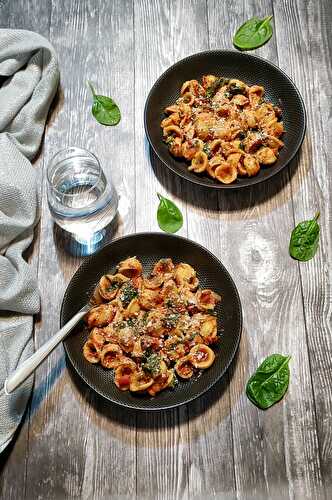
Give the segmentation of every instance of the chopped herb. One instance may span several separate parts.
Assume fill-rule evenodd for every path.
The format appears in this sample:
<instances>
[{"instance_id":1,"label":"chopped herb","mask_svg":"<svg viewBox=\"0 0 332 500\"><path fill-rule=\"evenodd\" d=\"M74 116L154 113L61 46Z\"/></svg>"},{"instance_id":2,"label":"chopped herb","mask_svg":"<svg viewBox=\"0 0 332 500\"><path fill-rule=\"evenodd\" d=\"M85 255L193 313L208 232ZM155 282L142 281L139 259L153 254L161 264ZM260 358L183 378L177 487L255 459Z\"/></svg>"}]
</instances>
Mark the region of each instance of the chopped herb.
<instances>
[{"instance_id":1,"label":"chopped herb","mask_svg":"<svg viewBox=\"0 0 332 500\"><path fill-rule=\"evenodd\" d=\"M171 382L168 387L174 389L178 384L179 383L178 378L177 378L175 373L173 373L173 377Z\"/></svg>"},{"instance_id":2,"label":"chopped herb","mask_svg":"<svg viewBox=\"0 0 332 500\"><path fill-rule=\"evenodd\" d=\"M206 93L206 97L209 98L213 97L218 89L224 85L228 84L229 80L221 77L219 78L218 78L207 88Z\"/></svg>"},{"instance_id":3,"label":"chopped herb","mask_svg":"<svg viewBox=\"0 0 332 500\"><path fill-rule=\"evenodd\" d=\"M224 97L229 98L231 94L229 92L225 92L224 95Z\"/></svg>"},{"instance_id":4,"label":"chopped herb","mask_svg":"<svg viewBox=\"0 0 332 500\"><path fill-rule=\"evenodd\" d=\"M208 143L205 143L203 147L203 151L208 157L209 159L211 156L211 151L210 147Z\"/></svg>"},{"instance_id":5,"label":"chopped herb","mask_svg":"<svg viewBox=\"0 0 332 500\"><path fill-rule=\"evenodd\" d=\"M245 133L241 131L238 135L238 138L241 140L245 139L246 135Z\"/></svg>"},{"instance_id":6,"label":"chopped herb","mask_svg":"<svg viewBox=\"0 0 332 500\"><path fill-rule=\"evenodd\" d=\"M124 306L126 306L130 303L132 299L136 298L138 296L138 292L137 290L133 285L131 281L129 281L124 284L121 290L121 292L120 299Z\"/></svg>"},{"instance_id":7,"label":"chopped herb","mask_svg":"<svg viewBox=\"0 0 332 500\"><path fill-rule=\"evenodd\" d=\"M159 355L158 355L154 353L150 355L142 365L143 370L150 372L153 376L157 376L160 372L160 363L161 359Z\"/></svg>"},{"instance_id":8,"label":"chopped herb","mask_svg":"<svg viewBox=\"0 0 332 500\"><path fill-rule=\"evenodd\" d=\"M148 313L149 312L145 311L142 319L142 323L145 327L146 326L148 319Z\"/></svg>"},{"instance_id":9,"label":"chopped herb","mask_svg":"<svg viewBox=\"0 0 332 500\"><path fill-rule=\"evenodd\" d=\"M137 319L135 318L128 318L126 321L127 326L130 326L131 327L135 325L137 321Z\"/></svg>"},{"instance_id":10,"label":"chopped herb","mask_svg":"<svg viewBox=\"0 0 332 500\"><path fill-rule=\"evenodd\" d=\"M244 143L242 142L240 142L239 148L242 150L244 150Z\"/></svg>"},{"instance_id":11,"label":"chopped herb","mask_svg":"<svg viewBox=\"0 0 332 500\"><path fill-rule=\"evenodd\" d=\"M167 145L172 145L174 142L174 137L172 136L168 136L165 141Z\"/></svg>"},{"instance_id":12,"label":"chopped herb","mask_svg":"<svg viewBox=\"0 0 332 500\"><path fill-rule=\"evenodd\" d=\"M117 282L113 282L115 283L111 283L109 287L108 286L107 291L111 292L112 291L113 291L118 288L119 288L119 283Z\"/></svg>"},{"instance_id":13,"label":"chopped herb","mask_svg":"<svg viewBox=\"0 0 332 500\"><path fill-rule=\"evenodd\" d=\"M172 300L168 299L166 302L166 306L170 308L173 308L174 306L174 304Z\"/></svg>"}]
</instances>

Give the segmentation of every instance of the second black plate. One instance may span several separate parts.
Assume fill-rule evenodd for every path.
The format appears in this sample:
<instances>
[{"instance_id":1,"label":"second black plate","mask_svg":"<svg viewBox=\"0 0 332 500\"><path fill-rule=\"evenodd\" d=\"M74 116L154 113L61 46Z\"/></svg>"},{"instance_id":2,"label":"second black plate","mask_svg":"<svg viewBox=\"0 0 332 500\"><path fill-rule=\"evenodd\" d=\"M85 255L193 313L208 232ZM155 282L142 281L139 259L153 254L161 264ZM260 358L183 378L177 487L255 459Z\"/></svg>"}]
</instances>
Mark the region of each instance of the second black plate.
<instances>
[{"instance_id":1,"label":"second black plate","mask_svg":"<svg viewBox=\"0 0 332 500\"><path fill-rule=\"evenodd\" d=\"M220 189L233 189L245 187L259 183L270 178L282 170L294 157L301 145L304 137L306 126L306 113L302 98L296 86L282 70L270 62L259 57L236 51L216 50L195 54L179 61L163 73L153 86L148 96L145 107L144 120L146 134L152 148L162 162L171 170L183 178L199 185ZM174 103L179 96L182 84L187 80L194 79L201 80L202 75L213 74L230 78L236 78L242 80L251 85L256 84L264 86L267 99L273 103L281 107L284 125L286 132L282 137L285 145L280 151L279 157L275 165L268 168L262 168L257 176L249 178L238 178L236 183L225 185L205 175L199 175L187 170L188 164L182 159L175 158L169 153L167 145L163 141L160 124L165 115L163 111L165 107Z\"/></svg>"},{"instance_id":2,"label":"second black plate","mask_svg":"<svg viewBox=\"0 0 332 500\"><path fill-rule=\"evenodd\" d=\"M239 343L242 329L242 314L239 296L234 283L226 269L216 257L203 247L196 243L181 237L159 233L140 233L121 238L105 246L97 253L85 260L73 277L66 290L61 309L61 327L88 301L102 274L114 272L117 264L127 257L135 255L141 260L145 273L149 272L156 261L163 257L171 257L175 263L186 262L195 268L202 288L210 288L222 295L222 302L217 306L218 330L222 339L215 349L216 359L213 365L198 378L193 378L179 383L174 390L165 390L155 397L120 391L113 382L113 370L106 370L100 365L93 365L86 361L82 353L82 347L88 337L81 322L63 343L70 362L83 380L95 391L109 400L122 406L144 410L159 410L175 407L188 402L203 394L222 377L232 361Z\"/></svg>"}]
</instances>

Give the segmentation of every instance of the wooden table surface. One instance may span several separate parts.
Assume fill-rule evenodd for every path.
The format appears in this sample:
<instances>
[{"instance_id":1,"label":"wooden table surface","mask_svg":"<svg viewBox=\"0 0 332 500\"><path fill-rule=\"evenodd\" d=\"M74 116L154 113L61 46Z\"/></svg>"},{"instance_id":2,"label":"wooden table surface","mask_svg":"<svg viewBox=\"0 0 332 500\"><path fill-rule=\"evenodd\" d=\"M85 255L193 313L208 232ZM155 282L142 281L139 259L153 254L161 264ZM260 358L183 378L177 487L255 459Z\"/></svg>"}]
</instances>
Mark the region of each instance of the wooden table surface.
<instances>
[{"instance_id":1,"label":"wooden table surface","mask_svg":"<svg viewBox=\"0 0 332 500\"><path fill-rule=\"evenodd\" d=\"M66 285L82 260L65 252L65 240L54 230L45 196L45 169L51 157L58 149L71 145L84 146L97 154L106 172L111 173L121 197L115 236L158 229L156 218L157 190L176 201L184 213L185 223L180 233L206 246L222 260L236 282L243 303L244 327L238 356L223 381L198 400L186 406L158 414L135 413L107 404L80 383L67 369L62 346L58 347L36 373L34 390L26 415L12 445L2 456L0 487L2 499L146 499L285 499L316 499L332 497L332 392L331 285L332 269L331 162L329 151L332 143L331 102L332 73L330 63L332 13L329 0L314 1L288 0L229 1L197 0L71 0L0 0L0 27L32 29L49 38L58 53L61 72L61 86L47 128L43 148L36 162L42 193L41 221L29 257L37 270L43 306L36 323L35 340L38 347L58 328L61 301ZM299 155L279 177L251 189L217 194L181 181L151 158L143 126L143 110L147 93L158 76L174 62L190 54L208 49L232 48L233 31L249 17L274 14L274 35L268 44L254 52L277 64L295 81L304 99L308 115L307 134ZM268 411L260 411L248 401L244 391L247 379L264 357L274 352L291 354L291 379L287 397ZM289 235L295 223L312 216L320 209L321 240L317 256L306 264L293 261L288 254ZM85 82L90 79L101 93L112 95L120 105L123 117L119 127L107 128L96 123L90 114L91 96Z\"/></svg>"}]
</instances>

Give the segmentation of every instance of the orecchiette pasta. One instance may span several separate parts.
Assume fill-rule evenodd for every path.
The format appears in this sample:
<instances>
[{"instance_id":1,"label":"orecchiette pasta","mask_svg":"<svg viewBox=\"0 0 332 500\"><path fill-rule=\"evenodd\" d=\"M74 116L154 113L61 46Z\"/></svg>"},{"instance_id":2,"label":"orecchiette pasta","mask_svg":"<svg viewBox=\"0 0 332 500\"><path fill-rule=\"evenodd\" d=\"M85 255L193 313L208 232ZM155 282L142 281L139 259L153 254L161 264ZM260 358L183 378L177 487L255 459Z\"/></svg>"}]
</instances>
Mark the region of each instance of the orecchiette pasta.
<instances>
[{"instance_id":1,"label":"orecchiette pasta","mask_svg":"<svg viewBox=\"0 0 332 500\"><path fill-rule=\"evenodd\" d=\"M249 86L240 80L220 78L214 75L204 75L201 84L196 80L190 80L183 83L180 97L174 105L166 107L165 112L168 116L161 122L164 140L173 156L183 158L189 162L188 169L198 174L205 174L225 184L235 182L238 177L257 175L262 166L271 166L277 161L279 149L283 148L283 143L279 138L285 132L281 116L281 109L264 99L264 87L257 85Z\"/></svg>"},{"instance_id":2,"label":"orecchiette pasta","mask_svg":"<svg viewBox=\"0 0 332 500\"><path fill-rule=\"evenodd\" d=\"M144 276L141 262L135 257L131 257L118 264L116 275L108 274L102 277L99 283L98 304L86 315L86 323L90 333L83 347L83 354L87 361L94 364L100 363L104 369L114 369L114 383L122 391L128 390L139 393L146 392L151 396L174 385L177 380L176 375L184 380L192 377L197 371L209 368L215 359L215 354L209 346L218 341L217 328L217 319L213 312L221 297L212 290L199 288L199 282L195 269L187 263L174 264L170 258L160 260L154 265L150 276ZM195 92L201 92L201 86L197 87L190 83Z\"/></svg>"}]
</instances>

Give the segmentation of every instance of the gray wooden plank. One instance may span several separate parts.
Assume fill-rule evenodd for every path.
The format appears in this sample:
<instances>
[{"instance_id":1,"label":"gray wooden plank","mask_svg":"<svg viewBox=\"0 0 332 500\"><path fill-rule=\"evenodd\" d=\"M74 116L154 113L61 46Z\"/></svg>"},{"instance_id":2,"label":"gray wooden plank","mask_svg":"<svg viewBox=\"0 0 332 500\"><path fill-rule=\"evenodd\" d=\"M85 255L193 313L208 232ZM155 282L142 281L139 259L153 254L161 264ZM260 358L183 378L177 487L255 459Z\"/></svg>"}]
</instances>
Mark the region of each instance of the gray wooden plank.
<instances>
[{"instance_id":1,"label":"gray wooden plank","mask_svg":"<svg viewBox=\"0 0 332 500\"><path fill-rule=\"evenodd\" d=\"M9 26L9 21L10 9L9 0L0 0L0 28L8 28Z\"/></svg>"},{"instance_id":2,"label":"gray wooden plank","mask_svg":"<svg viewBox=\"0 0 332 500\"><path fill-rule=\"evenodd\" d=\"M161 73L173 63L173 47L178 35L184 31L182 2L168 1L164 2L144 0L134 1L135 37L135 136L136 188L136 231L159 230L156 218L156 212L158 203L156 192L165 192L165 187L173 192L166 195L174 199L186 218L186 206L181 199L182 183L177 179L171 182L165 169L159 170L158 177L150 164L150 154L143 126L143 113L145 101L150 88ZM188 497L188 434L186 410L182 409L154 415L137 414L137 465L136 469L137 485L137 499L171 499ZM186 223L179 233L186 234Z\"/></svg>"},{"instance_id":3,"label":"gray wooden plank","mask_svg":"<svg viewBox=\"0 0 332 500\"><path fill-rule=\"evenodd\" d=\"M235 367L241 377L231 372L232 378L230 386L231 393L235 472L238 498L266 498L270 496L277 498L318 498L322 494L320 467L314 406L312 399L310 370L306 341L300 278L297 268L293 266L288 254L289 229L292 224L292 195L287 170L282 176L259 187L242 192L219 195L219 206L222 213L220 220L220 256L236 280L242 300L244 313L244 331L247 343L245 356L247 365ZM264 357L273 352L284 352L292 355L291 370L291 382L287 396L282 402L266 413L257 410L246 398L244 388L247 379ZM209 2L210 42L211 48L232 48L232 37L237 27L253 15L264 16L272 13L272 4L268 1L231 3L227 9L218 9L218 2ZM286 36L279 25L279 30L269 43L256 52L274 62L278 62L275 42Z\"/></svg>"},{"instance_id":4,"label":"gray wooden plank","mask_svg":"<svg viewBox=\"0 0 332 500\"><path fill-rule=\"evenodd\" d=\"M208 498L220 495L233 497L235 490L235 485L233 457L232 428L230 409L230 399L228 383L228 376L223 381L205 395L188 406L189 453L190 465L189 469L188 486L189 498L202 498L205 494ZM182 196L187 205L187 233L188 237L203 244L215 254L219 254L219 226L218 199L217 194L209 190L203 190L187 182L183 182L182 191ZM189 2L183 1L177 3L178 10L172 8L171 23L176 26L176 22L172 19L172 15L182 23L185 11L185 21L184 28L175 27L176 36L172 45L174 62L193 53L209 49L208 13L205 3L200 1ZM169 174L173 181L174 177Z\"/></svg>"},{"instance_id":5,"label":"gray wooden plank","mask_svg":"<svg viewBox=\"0 0 332 500\"><path fill-rule=\"evenodd\" d=\"M133 98L134 76L132 71L133 57L133 32L132 1L119 1L109 3L88 1L53 2L50 32L50 39L59 55L62 87L56 111L47 132L45 146L45 165L57 150L70 145L82 146L96 153L102 163L106 175L112 174L122 197L122 204L120 208L120 222L125 216L127 221L118 228L117 235L124 231L131 232L135 199L127 193L133 192L134 170L128 167L128 159L133 157L134 132L133 113ZM36 376L36 386L32 403L29 449L27 498L83 498L132 497L135 491L135 477L126 473L135 467L135 416L126 413L125 419L121 410L116 407L111 407L94 395L65 369L63 348L59 346L38 370ZM60 305L65 287L80 262L79 258L70 257L64 250L65 243L58 232L54 232L46 201L44 184L39 272L39 280L42 296L42 320L37 329L37 344L44 342L58 327ZM91 96L86 85L87 78L94 82L98 91L112 95L119 104L123 114L123 119L117 128L101 127L90 114Z\"/></svg>"},{"instance_id":6,"label":"gray wooden plank","mask_svg":"<svg viewBox=\"0 0 332 500\"><path fill-rule=\"evenodd\" d=\"M13 441L1 457L0 488L0 494L1 498L12 499L24 498L27 487L27 479L26 474L29 449L29 425L30 403L29 403L21 424ZM37 31L47 38L49 34L50 6L50 0L45 1L41 7L40 2L33 0L27 5L23 0L17 0L14 2L4 0L0 5L0 23L1 27L15 29L19 28ZM38 272L39 244L39 228L37 227L35 231L35 236L34 241L28 250L26 257L36 272ZM38 173L38 179L42 179L43 163L42 147L34 162L34 165Z\"/></svg>"},{"instance_id":7,"label":"gray wooden plank","mask_svg":"<svg viewBox=\"0 0 332 500\"><path fill-rule=\"evenodd\" d=\"M331 63L330 29L332 18L331 3L327 1L315 2L304 2L276 1L274 10L277 28L283 35L278 38L278 50L280 54L280 65L295 80L299 87L306 104L308 124L307 138L302 151L300 167L292 179L294 206L294 223L311 218L318 209L321 213L320 220L321 233L319 251L313 260L307 263L299 263L297 266L300 271L311 373L320 455L322 478L325 484L327 498L332 496L332 398L331 377L332 373L331 354L332 350L331 329L331 319L332 303L331 297L332 267L331 261L332 245L331 165L329 149L332 138L331 125L331 86L332 80Z\"/></svg>"}]
</instances>

